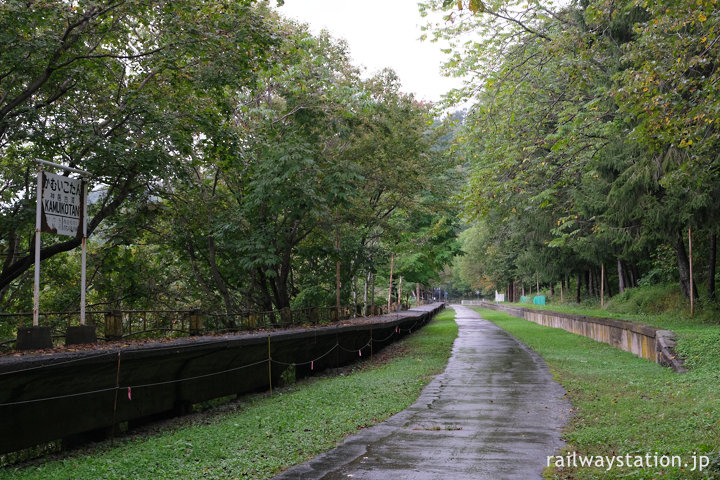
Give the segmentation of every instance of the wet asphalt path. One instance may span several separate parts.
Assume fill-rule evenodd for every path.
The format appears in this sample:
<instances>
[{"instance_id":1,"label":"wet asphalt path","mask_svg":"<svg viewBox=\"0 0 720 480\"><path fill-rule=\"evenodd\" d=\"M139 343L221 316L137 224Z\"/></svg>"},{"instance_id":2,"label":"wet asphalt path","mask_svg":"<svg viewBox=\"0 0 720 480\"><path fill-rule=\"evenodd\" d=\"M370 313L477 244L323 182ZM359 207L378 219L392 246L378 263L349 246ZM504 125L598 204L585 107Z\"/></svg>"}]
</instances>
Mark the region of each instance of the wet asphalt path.
<instances>
[{"instance_id":1,"label":"wet asphalt path","mask_svg":"<svg viewBox=\"0 0 720 480\"><path fill-rule=\"evenodd\" d=\"M415 479L419 480L434 479L540 479L548 456L557 452L563 445L560 439L561 430L568 419L570 404L564 397L565 390L553 380L544 361L527 347L470 309L462 306L453 306L460 329L447 369L427 386L415 404L379 425L364 430L349 438L341 445L307 463L292 468L275 479Z\"/></svg>"}]
</instances>

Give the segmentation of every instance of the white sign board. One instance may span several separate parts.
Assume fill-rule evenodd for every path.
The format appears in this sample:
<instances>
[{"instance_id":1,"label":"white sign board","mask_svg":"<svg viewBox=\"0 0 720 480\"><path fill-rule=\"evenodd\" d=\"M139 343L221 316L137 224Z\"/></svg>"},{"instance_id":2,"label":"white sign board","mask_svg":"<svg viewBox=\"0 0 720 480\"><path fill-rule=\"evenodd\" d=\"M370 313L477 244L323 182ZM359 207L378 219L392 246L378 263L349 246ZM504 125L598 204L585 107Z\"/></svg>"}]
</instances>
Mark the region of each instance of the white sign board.
<instances>
[{"instance_id":1,"label":"white sign board","mask_svg":"<svg viewBox=\"0 0 720 480\"><path fill-rule=\"evenodd\" d=\"M42 231L75 237L80 231L82 223L82 209L83 188L81 179L76 179L47 172L43 172L42 205Z\"/></svg>"}]
</instances>

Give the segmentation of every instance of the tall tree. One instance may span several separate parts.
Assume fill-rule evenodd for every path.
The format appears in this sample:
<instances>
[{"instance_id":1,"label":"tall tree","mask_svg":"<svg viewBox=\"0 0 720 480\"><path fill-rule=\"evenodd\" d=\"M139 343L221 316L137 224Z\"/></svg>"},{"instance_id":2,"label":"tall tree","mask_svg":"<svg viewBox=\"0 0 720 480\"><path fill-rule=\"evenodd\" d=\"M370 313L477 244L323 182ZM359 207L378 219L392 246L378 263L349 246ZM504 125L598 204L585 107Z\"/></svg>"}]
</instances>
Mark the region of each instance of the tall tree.
<instances>
[{"instance_id":1,"label":"tall tree","mask_svg":"<svg viewBox=\"0 0 720 480\"><path fill-rule=\"evenodd\" d=\"M0 164L3 177L0 230L0 245L7 256L0 274L0 292L32 266L32 216L30 206L36 157L90 171L93 185L103 185L103 195L92 208L87 231L92 234L104 220L118 213L131 199L143 199L181 160L179 153L188 149L199 129L195 121L196 109L206 103L215 104L228 81L239 88L251 83L270 38L262 15L251 6L253 2L202 2L188 1L156 2L124 1L100 5L94 2L80 2L75 6L63 1L32 3L11 0L0 5L0 27L3 32L0 48ZM80 245L80 236L66 240L52 239L41 251L42 260Z\"/></svg>"}]
</instances>

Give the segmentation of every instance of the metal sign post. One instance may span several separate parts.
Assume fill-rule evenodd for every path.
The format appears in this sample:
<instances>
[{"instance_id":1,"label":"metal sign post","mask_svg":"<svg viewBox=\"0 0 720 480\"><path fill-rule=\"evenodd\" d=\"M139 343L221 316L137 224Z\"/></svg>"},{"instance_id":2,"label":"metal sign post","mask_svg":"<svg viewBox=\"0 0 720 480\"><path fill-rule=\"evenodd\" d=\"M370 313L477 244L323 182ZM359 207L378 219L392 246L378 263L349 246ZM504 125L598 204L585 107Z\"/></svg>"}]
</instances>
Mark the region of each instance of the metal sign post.
<instances>
[{"instance_id":1,"label":"metal sign post","mask_svg":"<svg viewBox=\"0 0 720 480\"><path fill-rule=\"evenodd\" d=\"M91 175L85 171L48 162L43 160L35 160L40 164L38 170L37 187L35 249L35 265L33 326L39 326L39 300L41 232L53 233L70 236L76 236L82 227L81 252L81 287L80 324L85 326L86 280L87 216L87 184L84 178ZM43 172L43 164L79 174L83 177L76 179Z\"/></svg>"},{"instance_id":2,"label":"metal sign post","mask_svg":"<svg viewBox=\"0 0 720 480\"><path fill-rule=\"evenodd\" d=\"M80 324L85 325L86 290L86 267L87 245L87 183L83 178L82 185L82 214L83 222L82 229L81 252L81 285Z\"/></svg>"},{"instance_id":3,"label":"metal sign post","mask_svg":"<svg viewBox=\"0 0 720 480\"><path fill-rule=\"evenodd\" d=\"M34 292L33 315L33 326L37 327L39 324L39 293L40 271L40 258L41 236L41 199L43 170L41 164L38 169L37 185L36 219L35 242L35 258L34 281Z\"/></svg>"}]
</instances>

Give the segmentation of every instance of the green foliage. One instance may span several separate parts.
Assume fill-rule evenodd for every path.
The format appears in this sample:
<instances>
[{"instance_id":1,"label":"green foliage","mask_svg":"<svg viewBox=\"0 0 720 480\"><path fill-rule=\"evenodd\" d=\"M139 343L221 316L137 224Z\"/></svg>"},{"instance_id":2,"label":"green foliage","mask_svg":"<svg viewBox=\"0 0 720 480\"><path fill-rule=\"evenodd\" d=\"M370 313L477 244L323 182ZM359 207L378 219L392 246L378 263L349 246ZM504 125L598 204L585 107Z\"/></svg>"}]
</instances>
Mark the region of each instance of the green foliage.
<instances>
[{"instance_id":1,"label":"green foliage","mask_svg":"<svg viewBox=\"0 0 720 480\"><path fill-rule=\"evenodd\" d=\"M330 449L359 428L371 426L402 410L411 404L431 378L445 368L457 330L451 310L439 314L432 322L399 344L401 355L393 356L385 362L370 362L359 365L349 374L332 377L319 377L295 383L286 388L275 390L272 397L256 396L238 401L229 412L145 437L116 440L114 446L107 443L65 458L22 469L7 468L0 470L0 478L104 478L111 479L148 477L166 479L189 478L269 478L291 465L305 461L317 454Z\"/></svg>"},{"instance_id":2,"label":"green foliage","mask_svg":"<svg viewBox=\"0 0 720 480\"><path fill-rule=\"evenodd\" d=\"M117 222L117 226L130 227L154 198L155 191L183 161L182 155L198 137L209 136L210 118L225 105L225 90L246 88L251 85L272 41L261 7L252 7L252 2L122 2L105 6L83 1L72 5L62 1L31 3L12 1L0 4L0 23L3 33L0 39L0 169L3 173L0 231L0 247L4 260L0 278L0 297L22 288L32 263L31 241L34 228L34 177L36 157L90 171L90 188L96 190L88 224L89 234L101 232L105 238L120 234L126 239L137 240L138 232L109 232L108 220ZM43 258L60 255L80 245L80 238L44 237Z\"/></svg>"},{"instance_id":3,"label":"green foliage","mask_svg":"<svg viewBox=\"0 0 720 480\"><path fill-rule=\"evenodd\" d=\"M449 41L453 47L446 68L455 75L468 77L467 87L448 96L448 103L460 100L473 103L459 136L458 150L470 163L470 179L464 194L466 216L489 232L477 247L494 259L483 259L483 273L498 287L511 280L526 282L531 276L547 283L620 263L648 281L679 280L684 294L690 296L689 263L684 243L688 226L702 239L717 233L719 178L717 174L718 111L718 51L715 46L718 11L715 2L622 2L588 1L567 3L502 1L483 3L482 8L462 2L426 1L421 9L444 11L446 22L427 26L436 37ZM671 273L647 262L649 255L665 245L672 247L675 260ZM694 254L706 263L711 251L706 246ZM708 268L695 269L695 274L707 281ZM503 265L505 279L491 264ZM635 285L637 278L624 280Z\"/></svg>"},{"instance_id":4,"label":"green foliage","mask_svg":"<svg viewBox=\"0 0 720 480\"><path fill-rule=\"evenodd\" d=\"M28 6L16 1L0 4L0 101L0 252L4 261L0 275L0 310L28 310L34 204L33 158L41 158L88 170L92 175L88 303L101 308L200 308L210 311L270 310L295 305L334 304L335 264L341 262L342 302L348 303L360 277L386 268L392 251L397 254L399 272L413 282L429 283L454 256L455 205L449 198L458 181L453 169L457 159L448 153L449 127L432 120L431 106L402 93L397 76L388 69L364 80L350 61L345 44L324 33L312 36L307 27L282 18L263 2L131 2L104 7L83 1L72 7L61 1ZM81 240L44 235L43 272L53 272L45 281L41 309L75 309L77 253L71 251Z\"/></svg>"},{"instance_id":5,"label":"green foliage","mask_svg":"<svg viewBox=\"0 0 720 480\"><path fill-rule=\"evenodd\" d=\"M638 314L654 314L667 313L669 314L683 312L687 311L687 306L683 300L682 295L676 284L661 284L663 283L632 288L628 289L621 294L614 296L607 304L606 309L611 312Z\"/></svg>"}]
</instances>

